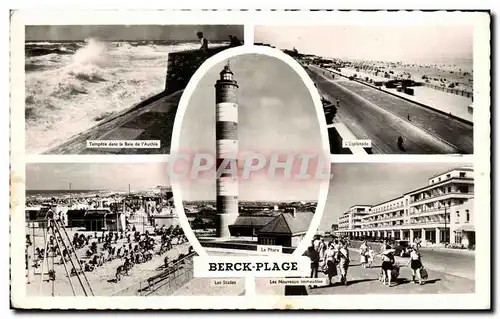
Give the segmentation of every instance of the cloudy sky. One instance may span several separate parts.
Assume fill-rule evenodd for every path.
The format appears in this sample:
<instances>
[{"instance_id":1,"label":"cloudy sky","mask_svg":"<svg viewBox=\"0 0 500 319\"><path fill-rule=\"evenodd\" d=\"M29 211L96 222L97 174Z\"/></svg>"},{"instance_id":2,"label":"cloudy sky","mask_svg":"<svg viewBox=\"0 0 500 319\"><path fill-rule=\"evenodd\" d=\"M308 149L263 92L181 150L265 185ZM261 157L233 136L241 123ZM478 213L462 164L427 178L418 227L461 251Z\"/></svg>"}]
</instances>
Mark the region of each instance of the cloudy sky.
<instances>
[{"instance_id":1,"label":"cloudy sky","mask_svg":"<svg viewBox=\"0 0 500 319\"><path fill-rule=\"evenodd\" d=\"M299 76L285 63L275 58L256 54L244 54L230 59L230 66L239 85L238 95L239 111L239 153L251 152L287 154L301 152L318 155L322 153L321 138L316 111L310 93ZM182 127L180 146L181 152L215 154L215 83L226 62L224 61L214 67L203 77L193 95L191 96ZM242 200L317 200L319 181L297 182L264 176L252 175L252 181L241 181L239 195ZM215 199L215 180L200 180L195 183L183 183L183 200L207 199Z\"/></svg>"},{"instance_id":2,"label":"cloudy sky","mask_svg":"<svg viewBox=\"0 0 500 319\"><path fill-rule=\"evenodd\" d=\"M196 33L200 31L204 32L205 37L210 41L218 41L222 40L227 41L229 34L236 36L240 39L243 39L243 26L229 25L51 25L49 26L26 26L26 41L37 41L48 40L52 41L73 40L84 40L88 38L98 38L104 40L170 40L197 41Z\"/></svg>"},{"instance_id":3,"label":"cloudy sky","mask_svg":"<svg viewBox=\"0 0 500 319\"><path fill-rule=\"evenodd\" d=\"M427 63L433 63L453 62L449 60L472 60L473 44L473 28L469 26L408 26L400 27L378 26L299 26L294 27L280 26L263 26L255 28L255 41L273 45L281 49L286 48L290 49L295 47L301 52L337 58L414 62Z\"/></svg>"},{"instance_id":4,"label":"cloudy sky","mask_svg":"<svg viewBox=\"0 0 500 319\"><path fill-rule=\"evenodd\" d=\"M130 183L132 190L137 190L159 186L169 186L169 182L165 163L35 163L26 165L26 190L67 190L70 182L73 190L97 190L102 189L123 190L127 190Z\"/></svg>"},{"instance_id":5,"label":"cloudy sky","mask_svg":"<svg viewBox=\"0 0 500 319\"><path fill-rule=\"evenodd\" d=\"M447 170L472 165L462 165L455 163L360 163L332 164L332 172L334 175L330 185L328 198L325 209L319 229L322 230L327 230L331 229L331 224L338 224L338 217L354 205L371 205L378 204L397 197L407 192L424 186L428 184L428 179L437 174L443 173Z\"/></svg>"}]
</instances>

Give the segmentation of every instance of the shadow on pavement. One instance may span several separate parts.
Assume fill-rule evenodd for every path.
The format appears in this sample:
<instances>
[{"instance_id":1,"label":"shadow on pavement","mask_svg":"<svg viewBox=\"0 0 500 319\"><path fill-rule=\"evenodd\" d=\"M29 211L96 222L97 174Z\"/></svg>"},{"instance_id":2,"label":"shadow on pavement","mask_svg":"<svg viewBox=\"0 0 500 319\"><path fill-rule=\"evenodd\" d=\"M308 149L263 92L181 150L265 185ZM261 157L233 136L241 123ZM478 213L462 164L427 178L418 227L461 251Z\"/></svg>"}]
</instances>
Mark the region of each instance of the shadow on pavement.
<instances>
[{"instance_id":1,"label":"shadow on pavement","mask_svg":"<svg viewBox=\"0 0 500 319\"><path fill-rule=\"evenodd\" d=\"M307 290L305 286L285 286L285 296L296 295L308 295Z\"/></svg>"},{"instance_id":2,"label":"shadow on pavement","mask_svg":"<svg viewBox=\"0 0 500 319\"><path fill-rule=\"evenodd\" d=\"M373 278L368 278L366 279L350 280L347 281L347 286L360 283L365 282L375 281L379 279ZM337 284L340 285L342 284Z\"/></svg>"},{"instance_id":3,"label":"shadow on pavement","mask_svg":"<svg viewBox=\"0 0 500 319\"><path fill-rule=\"evenodd\" d=\"M426 280L424 281L424 285L427 284L433 284L439 281L441 281L441 279L437 278L439 279Z\"/></svg>"}]
</instances>

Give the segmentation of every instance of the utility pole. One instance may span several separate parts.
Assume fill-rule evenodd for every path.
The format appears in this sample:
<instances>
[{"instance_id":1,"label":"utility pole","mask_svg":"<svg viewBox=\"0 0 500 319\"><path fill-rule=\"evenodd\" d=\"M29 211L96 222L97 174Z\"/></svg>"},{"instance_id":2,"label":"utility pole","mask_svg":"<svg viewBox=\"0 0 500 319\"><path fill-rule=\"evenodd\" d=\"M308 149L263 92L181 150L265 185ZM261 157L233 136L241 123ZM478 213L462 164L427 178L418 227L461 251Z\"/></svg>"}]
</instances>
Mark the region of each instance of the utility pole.
<instances>
[{"instance_id":1,"label":"utility pole","mask_svg":"<svg viewBox=\"0 0 500 319\"><path fill-rule=\"evenodd\" d=\"M445 236L444 240L445 238L445 244L448 244L448 235L447 237L448 232L447 217L448 212L447 210L447 206L445 202L444 206L445 210L444 214L445 222L445 233L444 238Z\"/></svg>"}]
</instances>

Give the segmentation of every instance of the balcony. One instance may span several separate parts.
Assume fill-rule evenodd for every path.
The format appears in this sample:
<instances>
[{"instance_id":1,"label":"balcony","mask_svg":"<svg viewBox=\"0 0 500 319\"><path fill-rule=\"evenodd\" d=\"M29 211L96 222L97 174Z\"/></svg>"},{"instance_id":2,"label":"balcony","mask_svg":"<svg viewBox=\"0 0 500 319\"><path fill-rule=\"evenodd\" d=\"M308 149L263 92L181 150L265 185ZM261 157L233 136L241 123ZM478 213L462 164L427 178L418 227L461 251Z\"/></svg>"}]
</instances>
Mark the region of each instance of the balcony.
<instances>
[{"instance_id":1,"label":"balcony","mask_svg":"<svg viewBox=\"0 0 500 319\"><path fill-rule=\"evenodd\" d=\"M410 210L409 215L411 217L417 217L423 216L421 217L433 215L447 214L449 215L452 211L454 207L454 205L451 206L447 206L446 211L445 213L445 209L443 207L424 210L420 211L412 212Z\"/></svg>"},{"instance_id":2,"label":"balcony","mask_svg":"<svg viewBox=\"0 0 500 319\"><path fill-rule=\"evenodd\" d=\"M464 192L456 191L453 191L449 192L445 192L434 194L432 194L423 198L416 200L411 199L410 202L411 207L413 204L422 203L429 200L437 199L441 197L444 197L452 195L461 195L469 197L469 196L474 195L474 192Z\"/></svg>"}]
</instances>

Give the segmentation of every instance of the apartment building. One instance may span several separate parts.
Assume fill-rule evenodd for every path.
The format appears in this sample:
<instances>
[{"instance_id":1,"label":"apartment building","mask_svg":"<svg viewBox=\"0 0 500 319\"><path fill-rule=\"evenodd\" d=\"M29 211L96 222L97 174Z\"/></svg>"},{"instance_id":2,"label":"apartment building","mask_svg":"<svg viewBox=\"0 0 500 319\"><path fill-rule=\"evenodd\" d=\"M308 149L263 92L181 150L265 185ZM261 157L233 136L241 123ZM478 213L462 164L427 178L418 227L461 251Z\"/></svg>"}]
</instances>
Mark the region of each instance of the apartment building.
<instances>
[{"instance_id":1,"label":"apartment building","mask_svg":"<svg viewBox=\"0 0 500 319\"><path fill-rule=\"evenodd\" d=\"M361 224L362 218L368 214L371 206L367 205L354 205L339 218L338 231L342 232L346 232L352 230L361 229L362 225Z\"/></svg>"},{"instance_id":2,"label":"apartment building","mask_svg":"<svg viewBox=\"0 0 500 319\"><path fill-rule=\"evenodd\" d=\"M339 218L339 229L338 233L355 238L384 239L399 239L408 240L412 242L418 238L422 241L436 244L445 243L461 243L466 246L475 245L474 213L474 173L471 167L463 167L441 173L428 179L428 184L420 188L404 193L400 196L372 206L354 206L347 212ZM353 207L364 207L367 213L355 217L350 213Z\"/></svg>"}]
</instances>

